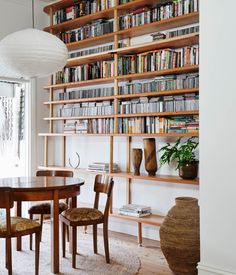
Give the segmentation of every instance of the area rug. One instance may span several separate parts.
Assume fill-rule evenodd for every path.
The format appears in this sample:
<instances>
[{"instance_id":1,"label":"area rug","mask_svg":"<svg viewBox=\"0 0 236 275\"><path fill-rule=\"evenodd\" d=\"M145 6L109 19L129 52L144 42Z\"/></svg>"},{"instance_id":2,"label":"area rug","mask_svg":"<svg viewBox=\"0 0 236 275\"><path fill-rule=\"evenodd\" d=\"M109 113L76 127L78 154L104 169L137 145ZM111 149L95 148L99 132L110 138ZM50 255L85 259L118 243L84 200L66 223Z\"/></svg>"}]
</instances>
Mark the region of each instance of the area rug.
<instances>
[{"instance_id":1,"label":"area rug","mask_svg":"<svg viewBox=\"0 0 236 275\"><path fill-rule=\"evenodd\" d=\"M77 258L77 269L72 269L71 264L71 254L67 251L67 258L64 259L60 256L60 275L73 275L71 274L83 275L133 275L137 273L140 267L140 261L135 252L122 246L122 243L117 240L111 238L109 239L110 247L110 254L111 264L106 264L104 255L103 240L102 236L98 236L98 253L96 256L93 252L92 233L84 234L82 230L79 230L78 235L78 244L77 249L78 253ZM29 237L23 237L23 251L19 252L15 251L15 244L13 240L13 275L34 275L34 251L29 251ZM45 223L44 227L43 238L40 249L40 275L44 275L51 274L51 265L50 230L50 224ZM7 272L5 268L5 242L0 238L0 275L7 275Z\"/></svg>"}]
</instances>

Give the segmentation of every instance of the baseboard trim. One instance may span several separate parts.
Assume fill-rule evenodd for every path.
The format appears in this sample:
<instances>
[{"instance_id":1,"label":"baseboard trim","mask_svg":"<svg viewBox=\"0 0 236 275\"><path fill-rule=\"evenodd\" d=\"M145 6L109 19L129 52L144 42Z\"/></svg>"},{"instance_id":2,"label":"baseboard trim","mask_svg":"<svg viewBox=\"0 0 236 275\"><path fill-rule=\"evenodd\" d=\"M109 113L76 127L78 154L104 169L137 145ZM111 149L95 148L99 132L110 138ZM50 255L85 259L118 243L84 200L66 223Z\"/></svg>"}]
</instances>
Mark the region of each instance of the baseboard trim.
<instances>
[{"instance_id":1,"label":"baseboard trim","mask_svg":"<svg viewBox=\"0 0 236 275\"><path fill-rule=\"evenodd\" d=\"M228 270L224 270L210 266L209 266L199 263L198 266L198 275L236 275L236 272L233 272Z\"/></svg>"}]
</instances>

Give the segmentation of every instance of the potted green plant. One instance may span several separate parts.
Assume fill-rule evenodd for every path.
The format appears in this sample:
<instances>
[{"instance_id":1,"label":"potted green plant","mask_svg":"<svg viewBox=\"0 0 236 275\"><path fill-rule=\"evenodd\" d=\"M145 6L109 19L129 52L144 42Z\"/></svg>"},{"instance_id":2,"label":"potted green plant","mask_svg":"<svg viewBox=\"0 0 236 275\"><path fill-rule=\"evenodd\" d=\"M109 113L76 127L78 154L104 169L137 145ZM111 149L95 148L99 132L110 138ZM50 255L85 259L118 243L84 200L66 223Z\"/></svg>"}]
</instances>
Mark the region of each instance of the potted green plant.
<instances>
[{"instance_id":1,"label":"potted green plant","mask_svg":"<svg viewBox=\"0 0 236 275\"><path fill-rule=\"evenodd\" d=\"M193 138L195 137L190 137L187 141L182 143L180 138L178 139L174 145L172 145L168 143L159 150L162 154L160 158L160 164L162 165L167 163L169 164L174 161L178 162L177 163L177 168L175 169L179 169L179 176L185 179L193 179L197 177L198 171L198 160L197 160L195 155L195 151L199 143Z\"/></svg>"}]
</instances>

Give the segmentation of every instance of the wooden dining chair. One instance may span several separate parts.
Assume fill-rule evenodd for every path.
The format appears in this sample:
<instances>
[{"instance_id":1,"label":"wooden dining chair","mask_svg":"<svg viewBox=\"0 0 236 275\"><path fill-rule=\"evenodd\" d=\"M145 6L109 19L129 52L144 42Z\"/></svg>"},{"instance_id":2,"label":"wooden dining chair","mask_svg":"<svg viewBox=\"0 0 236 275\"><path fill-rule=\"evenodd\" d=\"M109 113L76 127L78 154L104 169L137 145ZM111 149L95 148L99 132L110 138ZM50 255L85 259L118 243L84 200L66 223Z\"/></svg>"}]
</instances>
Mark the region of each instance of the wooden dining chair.
<instances>
[{"instance_id":1,"label":"wooden dining chair","mask_svg":"<svg viewBox=\"0 0 236 275\"><path fill-rule=\"evenodd\" d=\"M77 237L76 232L77 226L82 226L93 225L93 239L94 253L97 254L97 225L103 223L103 228L104 244L106 260L107 263L110 263L109 251L108 236L108 223L109 209L111 201L111 196L114 183L112 178L106 176L100 175L96 175L95 179L94 190L95 194L94 207L92 208L74 208L68 209L62 212L60 216L60 220L62 221L62 247L63 257L67 256L66 255L65 248L65 231L66 225L72 227L72 267L76 269L76 255ZM100 193L104 193L107 197L104 211L102 212L98 210L99 206Z\"/></svg>"},{"instance_id":2,"label":"wooden dining chair","mask_svg":"<svg viewBox=\"0 0 236 275\"><path fill-rule=\"evenodd\" d=\"M39 275L39 266L40 236L40 232L41 228L39 223L31 220L19 217L10 217L10 210L14 205L12 193L12 189L8 187L0 187L0 208L4 208L6 211L6 216L0 218L0 238L6 238L6 267L8 270L8 275L12 275L12 259L11 238L20 237L31 234L36 234L35 251L35 275Z\"/></svg>"},{"instance_id":3,"label":"wooden dining chair","mask_svg":"<svg viewBox=\"0 0 236 275\"><path fill-rule=\"evenodd\" d=\"M36 215L40 215L40 223L41 229L40 242L42 238L42 233L43 225L44 215L50 215L51 213L51 205L49 202L40 203L32 206L31 206L28 211L29 216L31 220L33 220L33 216ZM62 171L54 170L56 171L43 170L39 170L36 172L36 176L46 176L65 177L73 177L73 172L71 171ZM65 210L68 209L68 200L65 201L67 202L61 201L59 203L59 213L61 213ZM32 250L32 235L30 235L30 250ZM68 239L69 237L69 232L68 234Z\"/></svg>"}]
</instances>

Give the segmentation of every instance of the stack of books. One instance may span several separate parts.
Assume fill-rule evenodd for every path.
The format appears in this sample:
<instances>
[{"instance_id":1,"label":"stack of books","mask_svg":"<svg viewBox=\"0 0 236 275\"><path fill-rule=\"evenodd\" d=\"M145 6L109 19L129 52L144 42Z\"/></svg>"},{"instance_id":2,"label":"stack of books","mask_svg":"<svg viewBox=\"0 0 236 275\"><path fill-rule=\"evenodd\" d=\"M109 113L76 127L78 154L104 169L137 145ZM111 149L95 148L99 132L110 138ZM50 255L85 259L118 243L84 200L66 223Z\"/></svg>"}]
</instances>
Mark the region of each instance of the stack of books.
<instances>
[{"instance_id":1,"label":"stack of books","mask_svg":"<svg viewBox=\"0 0 236 275\"><path fill-rule=\"evenodd\" d=\"M146 206L142 205L134 204L126 204L128 205L123 205L118 211L119 214L124 215L136 217L142 217L151 215L151 207Z\"/></svg>"},{"instance_id":2,"label":"stack of books","mask_svg":"<svg viewBox=\"0 0 236 275\"><path fill-rule=\"evenodd\" d=\"M88 165L88 170L94 171L109 172L109 163L99 162L93 162L93 163ZM118 164L114 163L113 164L113 172L119 172L120 170L118 166Z\"/></svg>"}]
</instances>

